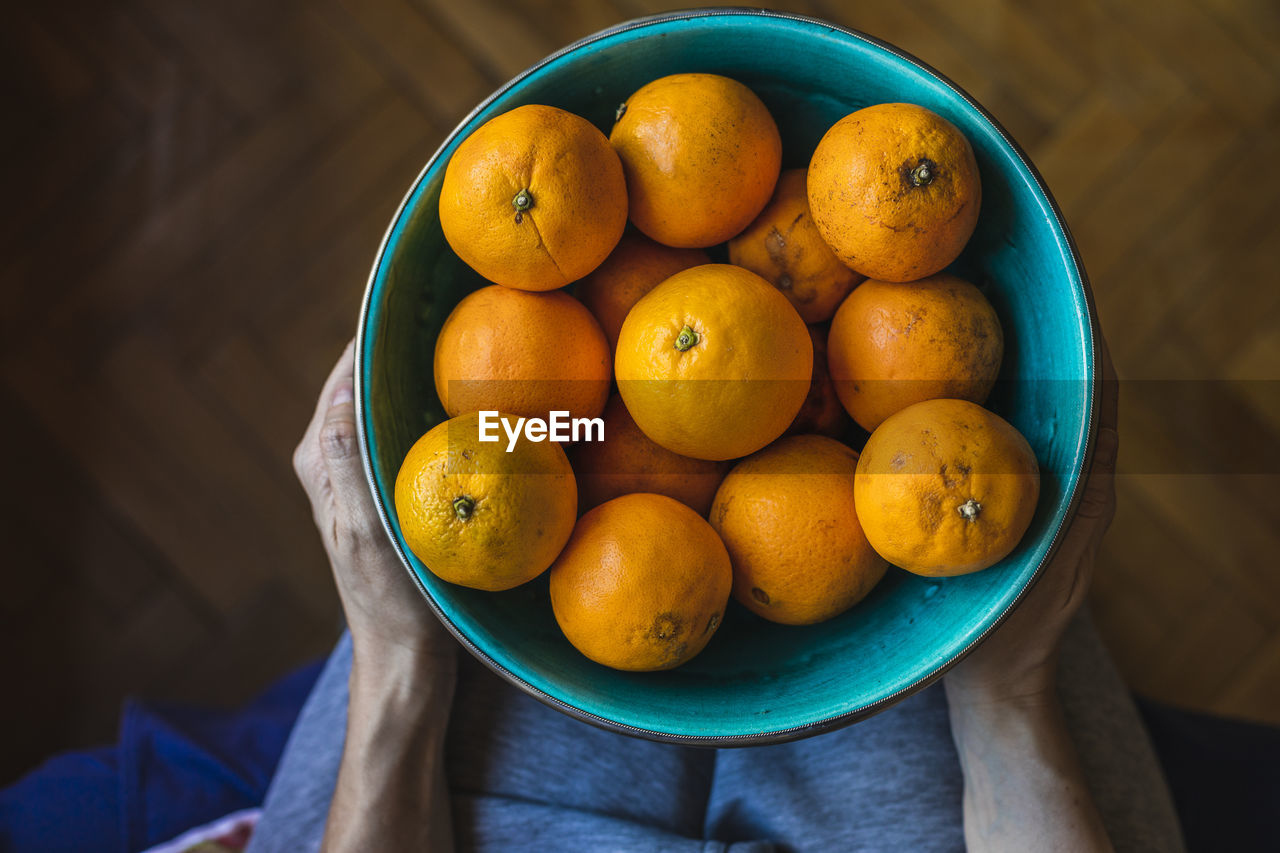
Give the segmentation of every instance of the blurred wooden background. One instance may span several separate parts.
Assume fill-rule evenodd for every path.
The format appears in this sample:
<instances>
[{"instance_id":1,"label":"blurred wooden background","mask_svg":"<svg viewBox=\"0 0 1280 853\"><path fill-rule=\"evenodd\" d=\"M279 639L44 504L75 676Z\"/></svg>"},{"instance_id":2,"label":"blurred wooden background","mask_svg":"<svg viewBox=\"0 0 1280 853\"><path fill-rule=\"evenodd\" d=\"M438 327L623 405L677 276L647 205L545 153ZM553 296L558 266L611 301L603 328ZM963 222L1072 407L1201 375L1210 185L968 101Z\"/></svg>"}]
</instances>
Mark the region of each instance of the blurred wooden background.
<instances>
[{"instance_id":1,"label":"blurred wooden background","mask_svg":"<svg viewBox=\"0 0 1280 853\"><path fill-rule=\"evenodd\" d=\"M673 7L640 0L313 0L124 0L6 4L0 61L10 120L0 145L6 205L0 230L0 389L6 457L1 522L6 550L0 608L7 669L1 784L54 750L110 740L124 694L226 703L244 699L293 664L323 652L335 637L337 609L326 564L288 461L322 379L352 332L368 267L390 214L437 143L473 105L506 79L566 42L621 20ZM1124 404L1120 509L1093 598L1097 617L1133 687L1168 702L1280 723L1280 479L1272 463L1251 467L1249 453L1280 441L1280 298L1273 250L1280 245L1280 172L1274 163L1280 122L1280 8L1271 0L1163 0L1158 13L1126 0L876 0L813 2L780 5L849 25L905 47L968 89L1006 125L1044 172L1079 240L1120 372L1125 379L1209 380L1190 406L1161 396L1188 383L1146 384ZM1222 446L1233 449L1231 465L1191 464Z\"/></svg>"}]
</instances>

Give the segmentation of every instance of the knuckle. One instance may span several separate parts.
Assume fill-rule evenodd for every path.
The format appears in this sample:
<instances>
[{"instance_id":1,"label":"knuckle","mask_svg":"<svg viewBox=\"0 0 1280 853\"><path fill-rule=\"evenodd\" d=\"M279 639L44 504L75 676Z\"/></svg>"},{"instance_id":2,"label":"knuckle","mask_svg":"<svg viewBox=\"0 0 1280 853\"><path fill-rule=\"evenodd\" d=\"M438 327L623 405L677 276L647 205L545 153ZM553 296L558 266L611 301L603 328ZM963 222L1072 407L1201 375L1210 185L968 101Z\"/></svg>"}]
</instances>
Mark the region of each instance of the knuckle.
<instances>
[{"instance_id":1,"label":"knuckle","mask_svg":"<svg viewBox=\"0 0 1280 853\"><path fill-rule=\"evenodd\" d=\"M1118 456L1119 444L1119 436L1115 429L1105 426L1099 429L1095 445L1094 458L1094 464L1106 473L1114 473Z\"/></svg>"},{"instance_id":2,"label":"knuckle","mask_svg":"<svg viewBox=\"0 0 1280 853\"><path fill-rule=\"evenodd\" d=\"M355 426L351 420L341 418L326 421L320 432L320 443L321 451L328 460L347 460L359 454Z\"/></svg>"},{"instance_id":3,"label":"knuckle","mask_svg":"<svg viewBox=\"0 0 1280 853\"><path fill-rule=\"evenodd\" d=\"M1077 516L1091 519L1108 520L1114 515L1116 502L1114 488L1109 480L1103 483L1092 483L1087 486L1077 510Z\"/></svg>"}]
</instances>

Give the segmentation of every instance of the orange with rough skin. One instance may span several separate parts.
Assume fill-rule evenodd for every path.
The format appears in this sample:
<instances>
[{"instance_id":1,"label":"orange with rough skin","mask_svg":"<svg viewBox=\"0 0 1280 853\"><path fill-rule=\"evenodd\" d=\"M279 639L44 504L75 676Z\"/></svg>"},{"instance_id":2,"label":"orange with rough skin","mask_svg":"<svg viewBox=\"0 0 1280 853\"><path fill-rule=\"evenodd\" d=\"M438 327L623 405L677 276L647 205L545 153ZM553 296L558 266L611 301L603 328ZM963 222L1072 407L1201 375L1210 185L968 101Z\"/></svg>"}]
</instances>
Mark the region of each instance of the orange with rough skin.
<instances>
[{"instance_id":1,"label":"orange with rough skin","mask_svg":"<svg viewBox=\"0 0 1280 853\"><path fill-rule=\"evenodd\" d=\"M574 293L598 320L612 348L616 348L618 335L626 316L637 301L655 286L676 273L691 267L709 263L709 257L701 249L680 249L659 244L637 232L627 232L607 259L594 271L578 283Z\"/></svg>"},{"instance_id":2,"label":"orange with rough skin","mask_svg":"<svg viewBox=\"0 0 1280 853\"><path fill-rule=\"evenodd\" d=\"M591 510L579 520L570 539L550 570L550 597L555 618L568 640L589 659L616 669L634 671L666 670L679 666L699 654L721 624L733 578L728 554L719 537L707 522L686 505L666 496L640 493L618 497Z\"/></svg>"},{"instance_id":3,"label":"orange with rough skin","mask_svg":"<svg viewBox=\"0 0 1280 853\"><path fill-rule=\"evenodd\" d=\"M858 461L855 494L859 517L870 544L890 563L923 576L953 576L974 572L994 565L1013 551L1030 525L1039 496L1039 470L1033 451L1024 437L1009 423L978 405L964 400L938 399L915 404L888 418L869 438Z\"/></svg>"},{"instance_id":4,"label":"orange with rough skin","mask_svg":"<svg viewBox=\"0 0 1280 853\"><path fill-rule=\"evenodd\" d=\"M584 512L615 497L638 492L662 494L680 501L704 516L709 510L717 489L727 470L726 464L680 456L656 444L641 431L628 412L620 396L613 395L603 413L604 441L584 441L573 447L569 454L578 483L580 511Z\"/></svg>"},{"instance_id":5,"label":"orange with rough skin","mask_svg":"<svg viewBox=\"0 0 1280 853\"><path fill-rule=\"evenodd\" d=\"M400 529L409 548L434 574L448 582L483 590L505 590L534 578L550 566L570 536L576 516L577 492L573 473L561 446L550 442L534 443L521 438L510 453L506 442L490 443L478 441L479 417L473 413L438 424L415 442L400 467L393 496Z\"/></svg>"},{"instance_id":6,"label":"orange with rough skin","mask_svg":"<svg viewBox=\"0 0 1280 853\"><path fill-rule=\"evenodd\" d=\"M460 258L488 280L514 288L536 291L557 289L590 273L609 255L623 233L627 217L627 193L621 163L601 131L577 115L550 106L526 105L502 114L485 123L461 143L446 166L439 203L440 223L447 241Z\"/></svg>"},{"instance_id":7,"label":"orange with rough skin","mask_svg":"<svg viewBox=\"0 0 1280 853\"><path fill-rule=\"evenodd\" d=\"M940 274L912 283L888 283L869 278L843 302L832 322L828 340L828 365L837 393L847 412L869 432L891 415L912 404L933 398L957 398L983 404L996 382L1003 355L1003 332L992 305L974 285L950 274Z\"/></svg>"},{"instance_id":8,"label":"orange with rough skin","mask_svg":"<svg viewBox=\"0 0 1280 853\"><path fill-rule=\"evenodd\" d=\"M782 147L778 129L766 106L748 87L727 77L702 72L665 76L642 87L621 105L609 138L625 170L631 221L653 240L674 247L708 247L728 240L752 222L769 200L780 172Z\"/></svg>"},{"instance_id":9,"label":"orange with rough skin","mask_svg":"<svg viewBox=\"0 0 1280 853\"><path fill-rule=\"evenodd\" d=\"M834 438L840 437L849 425L849 417L839 399L828 369L828 328L824 325L812 325L808 327L814 354L812 376L809 391L799 412L786 432L787 435L818 434Z\"/></svg>"},{"instance_id":10,"label":"orange with rough skin","mask_svg":"<svg viewBox=\"0 0 1280 853\"><path fill-rule=\"evenodd\" d=\"M675 453L700 459L729 460L755 452L782 434L794 419L808 392L812 374L812 347L806 326L780 291L755 274L733 265L708 264L680 272L663 282L636 303L623 324L615 357L615 369L620 393L637 425L649 438Z\"/></svg>"},{"instance_id":11,"label":"orange with rough skin","mask_svg":"<svg viewBox=\"0 0 1280 853\"><path fill-rule=\"evenodd\" d=\"M813 218L823 237L843 262L867 277L894 282L915 281L942 270L960 254L976 227L981 201L981 183L971 144L953 124L928 109L912 104L881 104L851 113L830 128L816 147L809 166L808 195Z\"/></svg>"},{"instance_id":12,"label":"orange with rough skin","mask_svg":"<svg viewBox=\"0 0 1280 853\"><path fill-rule=\"evenodd\" d=\"M434 382L443 407L452 416L476 410L497 410L520 416L547 418L551 410L569 411L573 417L598 417L608 398L611 376L611 354L606 338L588 309L565 292L535 293L492 285L469 294L449 313L437 339L434 358Z\"/></svg>"},{"instance_id":13,"label":"orange with rough skin","mask_svg":"<svg viewBox=\"0 0 1280 853\"><path fill-rule=\"evenodd\" d=\"M814 434L786 437L737 464L720 486L710 515L711 524L721 536L730 555L734 574L733 596L747 608L770 621L794 625L812 624L830 619L862 600L885 574L888 564L869 544L859 522L854 493L857 452L833 439Z\"/></svg>"},{"instance_id":14,"label":"orange with rough skin","mask_svg":"<svg viewBox=\"0 0 1280 853\"><path fill-rule=\"evenodd\" d=\"M747 229L730 241L728 247L730 262L753 271L772 283L790 300L807 324L829 321L840 303L863 277L842 263L823 239L813 222L807 197L805 168L782 171L771 202Z\"/></svg>"}]
</instances>

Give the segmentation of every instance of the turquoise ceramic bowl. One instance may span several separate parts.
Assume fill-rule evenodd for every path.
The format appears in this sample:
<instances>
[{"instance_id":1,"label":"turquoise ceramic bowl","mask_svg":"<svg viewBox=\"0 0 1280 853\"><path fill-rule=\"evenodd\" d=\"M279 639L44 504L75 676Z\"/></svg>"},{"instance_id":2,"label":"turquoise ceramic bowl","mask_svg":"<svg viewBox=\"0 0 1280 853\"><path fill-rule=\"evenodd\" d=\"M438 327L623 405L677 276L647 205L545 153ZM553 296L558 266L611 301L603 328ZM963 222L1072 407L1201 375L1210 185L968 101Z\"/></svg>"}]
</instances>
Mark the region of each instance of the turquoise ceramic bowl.
<instances>
[{"instance_id":1,"label":"turquoise ceramic bowl","mask_svg":"<svg viewBox=\"0 0 1280 853\"><path fill-rule=\"evenodd\" d=\"M876 39L817 20L754 10L701 10L640 19L591 36L549 57L499 89L474 111L432 157L396 213L375 261L360 320L356 368L357 408L369 483L388 532L429 604L469 651L516 686L566 713L607 728L660 740L721 746L782 741L831 729L877 712L933 682L992 631L1019 601L1050 557L1080 495L1094 430L1097 357L1092 302L1084 271L1060 213L1032 164L998 124L967 94L916 59ZM748 84L768 105L783 132L785 166L803 166L826 128L854 109L881 102L906 101L921 104L951 119L973 143L983 182L983 207L976 233L953 269L983 287L1002 319L1007 337L1002 382L989 404L1028 437L1042 467L1042 495L1031 528L1016 551L996 567L969 576L933 581L893 570L864 602L830 622L802 628L773 625L731 602L724 624L703 653L675 671L638 674L609 670L580 655L562 636L551 613L546 576L503 594L474 591L439 581L405 548L394 509L393 490L398 466L413 441L445 417L433 389L431 353L444 317L464 295L486 283L456 258L443 239L436 210L445 164L461 140L487 119L527 102L556 105L586 117L608 133L616 106L641 85L665 74L693 71L721 73Z\"/></svg>"}]
</instances>

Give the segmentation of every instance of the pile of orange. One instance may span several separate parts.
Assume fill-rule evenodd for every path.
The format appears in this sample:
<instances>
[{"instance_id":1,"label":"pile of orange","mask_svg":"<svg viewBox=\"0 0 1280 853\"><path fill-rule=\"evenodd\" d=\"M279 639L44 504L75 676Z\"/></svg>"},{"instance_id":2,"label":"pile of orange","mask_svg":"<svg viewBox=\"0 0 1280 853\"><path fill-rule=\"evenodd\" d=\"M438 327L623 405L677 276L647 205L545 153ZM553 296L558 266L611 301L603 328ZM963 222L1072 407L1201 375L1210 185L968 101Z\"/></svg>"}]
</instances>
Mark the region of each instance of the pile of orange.
<instances>
[{"instance_id":1,"label":"pile of orange","mask_svg":"<svg viewBox=\"0 0 1280 853\"><path fill-rule=\"evenodd\" d=\"M962 251L977 223L982 193L974 153L957 127L922 106L888 103L859 110L834 123L813 152L807 169L782 170L782 137L768 108L746 85L714 74L675 74L649 83L621 103L609 136L580 116L550 106L527 105L492 118L461 143L446 167L440 201L440 227L457 256L494 284L466 296L446 319L436 344L433 381L449 419L422 437L404 459L395 489L396 512L407 544L429 569L446 581L491 591L508 588L548 572L553 613L569 642L594 661L624 670L678 667L706 647L732 606L785 625L832 619L866 597L892 565L924 575L955 575L987 568L1009 554L1027 530L1038 496L1038 468L1028 443L1012 426L982 407L1000 371L1004 338L997 314L978 287L944 271ZM543 429L484 436L486 411L514 424L567 412L586 428L568 452ZM859 453L849 444L855 423L870 433Z\"/></svg>"}]
</instances>

